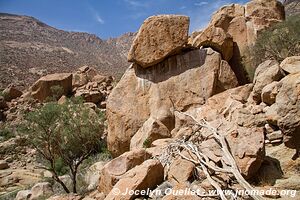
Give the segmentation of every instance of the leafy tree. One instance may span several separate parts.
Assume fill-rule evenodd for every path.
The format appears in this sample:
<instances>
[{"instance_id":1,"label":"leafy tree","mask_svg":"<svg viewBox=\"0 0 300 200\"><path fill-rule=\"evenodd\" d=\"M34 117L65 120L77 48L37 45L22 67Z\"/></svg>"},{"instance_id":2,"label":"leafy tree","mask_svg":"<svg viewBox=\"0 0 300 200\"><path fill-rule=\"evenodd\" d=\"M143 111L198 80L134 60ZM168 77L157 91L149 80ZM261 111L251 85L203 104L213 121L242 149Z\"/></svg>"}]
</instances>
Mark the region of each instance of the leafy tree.
<instances>
[{"instance_id":1,"label":"leafy tree","mask_svg":"<svg viewBox=\"0 0 300 200\"><path fill-rule=\"evenodd\" d=\"M62 168L62 164L68 167L72 179L73 191L75 193L77 192L76 183L76 178L79 166L86 159L95 152L99 152L104 144L103 135L105 125L104 122L104 115L102 114L98 115L92 110L81 103L77 104L70 101L67 103L62 105L52 102L46 104L35 111L28 113L25 117L25 121L22 126L21 130L28 134L28 139L30 143L47 163L44 168L50 171L53 175L53 179L59 183L68 194L70 191L63 182L59 178L60 173L59 173Z\"/></svg>"}]
</instances>

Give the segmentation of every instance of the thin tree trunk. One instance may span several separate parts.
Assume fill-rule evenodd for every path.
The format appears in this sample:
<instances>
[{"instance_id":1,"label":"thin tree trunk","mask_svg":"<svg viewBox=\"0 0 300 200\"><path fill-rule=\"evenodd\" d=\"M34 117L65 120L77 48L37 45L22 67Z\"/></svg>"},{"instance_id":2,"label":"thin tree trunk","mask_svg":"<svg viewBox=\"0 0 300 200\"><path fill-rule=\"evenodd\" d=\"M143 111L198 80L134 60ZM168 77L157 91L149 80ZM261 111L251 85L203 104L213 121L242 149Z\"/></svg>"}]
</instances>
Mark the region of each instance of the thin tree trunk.
<instances>
[{"instance_id":1,"label":"thin tree trunk","mask_svg":"<svg viewBox=\"0 0 300 200\"><path fill-rule=\"evenodd\" d=\"M66 193L70 193L70 191L66 186L63 181L61 181L55 172L53 173L52 171L52 173L54 176L54 180L60 184L62 186Z\"/></svg>"},{"instance_id":2,"label":"thin tree trunk","mask_svg":"<svg viewBox=\"0 0 300 200\"><path fill-rule=\"evenodd\" d=\"M70 191L64 183L65 182L61 181L58 175L55 170L54 163L55 162L51 159L49 160L51 164L51 169L50 169L52 173L53 177L53 179L57 182L62 186L66 193L70 193Z\"/></svg>"},{"instance_id":3,"label":"thin tree trunk","mask_svg":"<svg viewBox=\"0 0 300 200\"><path fill-rule=\"evenodd\" d=\"M73 193L77 193L77 186L76 188L77 182L76 178L77 174L77 169L76 166L74 170L71 170L72 176L73 191Z\"/></svg>"}]
</instances>

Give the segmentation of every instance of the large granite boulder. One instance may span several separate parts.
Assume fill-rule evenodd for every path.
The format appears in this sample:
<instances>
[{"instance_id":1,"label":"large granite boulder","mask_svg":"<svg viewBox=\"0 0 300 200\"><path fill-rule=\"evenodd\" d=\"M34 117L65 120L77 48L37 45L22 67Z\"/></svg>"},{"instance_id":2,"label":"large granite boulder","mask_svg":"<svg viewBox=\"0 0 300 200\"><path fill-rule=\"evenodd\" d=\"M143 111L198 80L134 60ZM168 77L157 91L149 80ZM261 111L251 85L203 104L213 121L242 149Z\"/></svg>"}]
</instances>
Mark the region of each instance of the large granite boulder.
<instances>
[{"instance_id":1,"label":"large granite boulder","mask_svg":"<svg viewBox=\"0 0 300 200\"><path fill-rule=\"evenodd\" d=\"M108 149L112 152L113 156L117 156L129 150L131 138L144 126L143 124L151 117L164 125L170 132L174 127L174 117L170 110L174 105L177 109L185 111L197 105L204 104L207 99L213 95L233 87L236 87L238 83L234 74L227 62L222 59L220 54L210 49L201 49L191 51L170 57L162 62L149 68L144 68L134 63L126 72L118 84L113 90L108 98L107 105L108 133Z\"/></svg>"},{"instance_id":2,"label":"large granite boulder","mask_svg":"<svg viewBox=\"0 0 300 200\"><path fill-rule=\"evenodd\" d=\"M184 48L188 41L189 21L189 17L185 16L175 15L159 15L157 16L152 16L145 20L138 33L133 43L128 55L128 61L136 63L145 68L156 64L160 62L168 56L180 52Z\"/></svg>"},{"instance_id":3,"label":"large granite boulder","mask_svg":"<svg viewBox=\"0 0 300 200\"><path fill-rule=\"evenodd\" d=\"M52 90L53 86L56 86L61 88L62 90L60 95L67 95L71 93L72 91L72 74L70 73L58 73L56 74L50 74L43 77L38 80L30 89L31 96L36 99L40 101L43 101L47 99L47 97L52 97L50 96L54 95Z\"/></svg>"}]
</instances>

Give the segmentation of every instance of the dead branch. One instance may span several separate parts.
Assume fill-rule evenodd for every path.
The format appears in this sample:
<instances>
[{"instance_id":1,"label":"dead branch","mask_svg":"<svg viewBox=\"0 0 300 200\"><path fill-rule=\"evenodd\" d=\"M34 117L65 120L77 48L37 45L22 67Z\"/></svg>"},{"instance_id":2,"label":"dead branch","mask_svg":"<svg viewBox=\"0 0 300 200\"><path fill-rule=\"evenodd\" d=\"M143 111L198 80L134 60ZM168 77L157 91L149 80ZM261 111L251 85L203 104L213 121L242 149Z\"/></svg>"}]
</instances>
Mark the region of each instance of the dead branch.
<instances>
[{"instance_id":1,"label":"dead branch","mask_svg":"<svg viewBox=\"0 0 300 200\"><path fill-rule=\"evenodd\" d=\"M189 117L198 125L207 129L211 132L213 137L219 144L224 156L221 160L222 165L223 163L223 168L219 167L219 166L211 164L213 161L208 158L198 147L197 145L189 141L182 140L178 140L173 143L169 144L168 148L167 153L162 154L159 158L162 164L169 166L173 157L179 155L180 157L193 163L196 165L197 170L203 171L211 185L217 190L219 195L222 200L226 200L226 197L222 191L220 186L211 176L208 169L212 170L213 172L226 173L231 173L235 177L237 181L244 189L249 191L253 191L254 189L244 178L241 174L233 156L230 151L227 141L223 134L221 133L215 128L209 124L206 120L202 119L199 121L193 116L189 114L181 112L175 109L174 111ZM250 195L255 200L263 200L262 196L256 195ZM189 156L184 155L182 152L184 150L188 152Z\"/></svg>"}]
</instances>

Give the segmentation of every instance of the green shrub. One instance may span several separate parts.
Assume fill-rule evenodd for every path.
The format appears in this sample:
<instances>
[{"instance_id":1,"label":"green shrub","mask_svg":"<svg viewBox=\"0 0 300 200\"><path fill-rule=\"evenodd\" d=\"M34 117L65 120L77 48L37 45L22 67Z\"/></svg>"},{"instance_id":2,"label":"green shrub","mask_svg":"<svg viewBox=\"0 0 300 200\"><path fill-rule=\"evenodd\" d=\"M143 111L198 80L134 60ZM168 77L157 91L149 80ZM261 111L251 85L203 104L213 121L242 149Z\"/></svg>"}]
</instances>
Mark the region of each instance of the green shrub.
<instances>
[{"instance_id":1,"label":"green shrub","mask_svg":"<svg viewBox=\"0 0 300 200\"><path fill-rule=\"evenodd\" d=\"M47 97L45 101L48 102L52 102L57 101L62 95L63 97L64 92L64 88L61 86L59 85L55 85L50 87L51 93L52 95Z\"/></svg>"},{"instance_id":2,"label":"green shrub","mask_svg":"<svg viewBox=\"0 0 300 200\"><path fill-rule=\"evenodd\" d=\"M261 63L266 60L270 59L275 60L279 62L283 61L287 57L300 55L300 15L290 16L286 21L284 21L276 24L258 34L257 40L254 46L249 49L250 58L243 62L246 62L246 66L252 65L254 69ZM246 67L249 69L250 67Z\"/></svg>"},{"instance_id":3,"label":"green shrub","mask_svg":"<svg viewBox=\"0 0 300 200\"><path fill-rule=\"evenodd\" d=\"M25 121L22 126L21 130L28 135L28 140L30 143L37 151L47 164L45 166L46 169L52 172L54 180L60 184L68 194L70 191L66 186L59 178L67 166L72 179L73 191L75 193L77 192L76 183L76 177L80 164L91 155L98 151L101 151L101 147L103 144L104 120L105 120L103 116L99 117L96 113L82 104L76 104L70 101L67 103L62 105L52 102L46 104L37 110L29 113L25 116Z\"/></svg>"},{"instance_id":4,"label":"green shrub","mask_svg":"<svg viewBox=\"0 0 300 200\"><path fill-rule=\"evenodd\" d=\"M2 142L10 139L11 138L15 137L15 136L12 129L5 127L1 127L0 125L0 142Z\"/></svg>"},{"instance_id":5,"label":"green shrub","mask_svg":"<svg viewBox=\"0 0 300 200\"><path fill-rule=\"evenodd\" d=\"M143 148L149 148L151 145L151 140L148 138L144 140L143 144Z\"/></svg>"}]
</instances>

